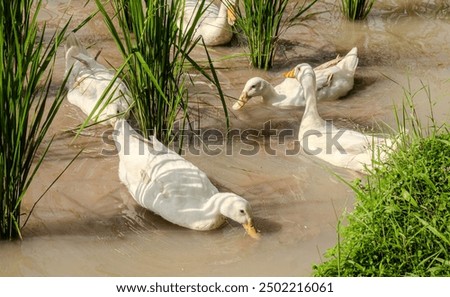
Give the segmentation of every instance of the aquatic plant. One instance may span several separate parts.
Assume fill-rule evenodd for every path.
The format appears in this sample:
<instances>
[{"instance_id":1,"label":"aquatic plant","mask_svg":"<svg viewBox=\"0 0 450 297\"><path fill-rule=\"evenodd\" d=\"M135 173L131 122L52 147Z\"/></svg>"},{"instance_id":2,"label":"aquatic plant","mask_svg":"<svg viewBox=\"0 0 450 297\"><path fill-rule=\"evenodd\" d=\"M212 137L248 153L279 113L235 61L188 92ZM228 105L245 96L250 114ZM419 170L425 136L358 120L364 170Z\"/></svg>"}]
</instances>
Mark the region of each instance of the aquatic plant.
<instances>
[{"instance_id":1,"label":"aquatic plant","mask_svg":"<svg viewBox=\"0 0 450 297\"><path fill-rule=\"evenodd\" d=\"M450 276L450 132L447 125L436 126L432 114L430 127L421 125L411 99L415 93L405 90L406 100L400 115L396 111L397 121L401 127L407 127L409 132L400 134L397 149L384 164L379 164L379 168L373 170L365 182L357 181L350 185L356 195L355 209L345 216L347 225L338 224L338 244L326 252L327 261L314 266L314 275L320 276ZM430 94L424 86L423 90Z\"/></svg>"},{"instance_id":2,"label":"aquatic plant","mask_svg":"<svg viewBox=\"0 0 450 297\"><path fill-rule=\"evenodd\" d=\"M228 125L228 116L224 97L213 65L206 47L204 47L209 64L209 73L190 57L191 53L196 46L200 46L200 39L193 38L198 20L206 8L204 0L198 1L198 9L191 20L191 27L183 32L184 0L147 1L147 6L142 0L114 0L113 5L118 22L118 28L114 25L113 20L100 0L96 0L97 5L110 32L124 60L122 76L134 99L134 106L131 112L138 123L140 130L144 137L154 134L166 145L173 140L173 133L175 122L179 120L184 125L188 120L188 92L187 81L189 77L186 70L199 72L217 88L223 107Z\"/></svg>"},{"instance_id":3,"label":"aquatic plant","mask_svg":"<svg viewBox=\"0 0 450 297\"><path fill-rule=\"evenodd\" d=\"M235 11L236 21L235 26L246 38L248 45L251 64L255 67L267 70L272 67L279 39L282 34L290 27L310 17L315 14L305 14L318 0L313 0L309 2L305 1L302 5L295 4L293 11L289 16L285 17L284 14L289 1L287 0L243 0L243 5L237 5Z\"/></svg>"},{"instance_id":4,"label":"aquatic plant","mask_svg":"<svg viewBox=\"0 0 450 297\"><path fill-rule=\"evenodd\" d=\"M353 21L358 20L362 20L366 18L372 8L373 4L374 4L375 0L341 0L342 7L341 8L342 12L346 18Z\"/></svg>"},{"instance_id":5,"label":"aquatic plant","mask_svg":"<svg viewBox=\"0 0 450 297\"><path fill-rule=\"evenodd\" d=\"M44 36L49 36L46 32L46 27L38 28L37 17L42 1L24 0L15 1L0 1L0 98L0 235L0 239L12 239L21 237L21 204L29 186L39 169L49 148L51 141L38 156L38 149L42 143L65 95L63 85L58 91L54 99L48 100L52 80L53 68L57 49L63 40L68 23L59 31L44 40Z\"/></svg>"}]
</instances>

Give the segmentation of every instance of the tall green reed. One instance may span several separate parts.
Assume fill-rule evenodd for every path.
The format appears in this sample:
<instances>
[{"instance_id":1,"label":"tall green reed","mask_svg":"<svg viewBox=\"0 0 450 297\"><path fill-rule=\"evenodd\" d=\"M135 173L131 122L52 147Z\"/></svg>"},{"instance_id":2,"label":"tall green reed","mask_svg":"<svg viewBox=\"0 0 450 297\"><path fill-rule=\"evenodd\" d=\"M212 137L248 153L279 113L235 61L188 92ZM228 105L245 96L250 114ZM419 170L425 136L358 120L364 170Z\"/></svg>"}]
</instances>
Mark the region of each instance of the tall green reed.
<instances>
[{"instance_id":1,"label":"tall green reed","mask_svg":"<svg viewBox=\"0 0 450 297\"><path fill-rule=\"evenodd\" d=\"M53 100L48 100L51 84L56 52L62 41L67 28L68 23L58 32L54 33L49 40L43 40L46 33L46 27L38 28L37 17L42 1L24 0L11 1L1 0L0 5L0 101L0 217L0 239L12 239L21 237L21 204L25 194L40 167L49 148L51 142L46 146L42 155L38 156L38 150L65 96L63 84Z\"/></svg>"},{"instance_id":2,"label":"tall green reed","mask_svg":"<svg viewBox=\"0 0 450 297\"><path fill-rule=\"evenodd\" d=\"M243 0L243 5L236 5L236 26L238 30L242 32L246 39L248 44L251 64L255 67L267 70L271 68L273 64L279 39L282 34L290 27L297 23L305 20L315 14L307 14L307 12L318 0L306 1L301 5L296 4L293 9L293 12L287 16L284 16L289 0Z\"/></svg>"},{"instance_id":3,"label":"tall green reed","mask_svg":"<svg viewBox=\"0 0 450 297\"><path fill-rule=\"evenodd\" d=\"M371 10L375 0L341 0L342 7L341 8L343 13L345 17L352 21L365 19Z\"/></svg>"},{"instance_id":4,"label":"tall green reed","mask_svg":"<svg viewBox=\"0 0 450 297\"><path fill-rule=\"evenodd\" d=\"M132 114L137 121L142 134L147 138L152 132L164 143L168 144L172 141L176 121L180 121L183 127L188 120L188 79L187 69L199 72L216 87L224 110L228 126L228 115L224 97L212 62L206 47L204 47L209 63L209 73L196 62L191 56L192 52L196 46L201 46L200 38L194 39L195 28L206 7L204 0L198 1L198 11L192 16L190 29L183 31L184 0L146 1L147 5L142 0L113 0L113 6L115 14L113 17L108 14L105 6L100 0L96 0L97 5L112 36L125 61L123 67L122 76L133 97L134 103ZM114 17L118 22L118 29L114 24Z\"/></svg>"}]
</instances>

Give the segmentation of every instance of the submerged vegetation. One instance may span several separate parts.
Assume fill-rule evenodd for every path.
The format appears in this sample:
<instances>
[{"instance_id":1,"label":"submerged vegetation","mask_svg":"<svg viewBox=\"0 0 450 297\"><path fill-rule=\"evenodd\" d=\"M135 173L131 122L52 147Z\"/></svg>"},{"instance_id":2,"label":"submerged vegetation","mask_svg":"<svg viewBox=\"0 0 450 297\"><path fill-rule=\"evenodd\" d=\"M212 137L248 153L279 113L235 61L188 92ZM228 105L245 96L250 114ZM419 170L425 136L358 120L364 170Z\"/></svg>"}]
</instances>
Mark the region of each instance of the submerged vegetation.
<instances>
[{"instance_id":1,"label":"submerged vegetation","mask_svg":"<svg viewBox=\"0 0 450 297\"><path fill-rule=\"evenodd\" d=\"M46 146L43 153L38 157L37 152L64 98L63 86L59 89L53 101L48 100L52 78L56 50L63 40L67 25L48 40L43 40L46 34L45 25L42 29L38 29L37 16L42 1L25 0L11 1L2 0L0 4L0 80L0 174L0 239L12 239L21 237L20 209L23 198L35 175L39 169L45 156L50 144Z\"/></svg>"},{"instance_id":2,"label":"submerged vegetation","mask_svg":"<svg viewBox=\"0 0 450 297\"><path fill-rule=\"evenodd\" d=\"M273 64L279 39L282 33L297 22L304 20L313 14L305 14L318 0L306 1L299 7L296 5L293 9L293 13L286 17L284 15L289 0L262 0L258 1L248 0L243 0L242 7L239 5L236 6L236 26L243 34L247 40L249 51L251 64L255 67L267 70L271 68Z\"/></svg>"},{"instance_id":3,"label":"submerged vegetation","mask_svg":"<svg viewBox=\"0 0 450 297\"><path fill-rule=\"evenodd\" d=\"M342 6L341 8L343 13L346 18L353 21L358 20L362 20L366 18L372 8L373 4L374 4L375 0L341 0L341 4Z\"/></svg>"},{"instance_id":4,"label":"submerged vegetation","mask_svg":"<svg viewBox=\"0 0 450 297\"><path fill-rule=\"evenodd\" d=\"M338 226L338 244L326 253L328 260L313 267L317 276L450 276L450 132L447 126L436 127L431 115L431 127L425 130L418 119L412 100L413 94L406 90L407 107L403 107L401 117L396 116L402 127L408 126L409 133L401 133L396 152L392 153L387 161L369 175L366 182L356 182L351 186L356 195L355 209L345 217L348 221L346 226Z\"/></svg>"},{"instance_id":5,"label":"submerged vegetation","mask_svg":"<svg viewBox=\"0 0 450 297\"><path fill-rule=\"evenodd\" d=\"M147 5L142 0L113 0L113 6L118 20L119 28L114 25L113 18L109 15L105 6L100 0L95 1L110 32L124 60L122 76L132 95L135 104L131 112L137 122L144 137L154 134L166 145L172 141L175 122L179 120L184 125L188 120L188 90L187 83L189 79L186 69L189 65L191 70L199 72L215 85L223 105L225 115L228 119L225 102L214 68L206 48L204 46L209 62L210 75L198 64L190 56L193 49L201 44L200 39L194 39L195 29L202 13L206 10L205 0L198 1L198 9L191 19L191 27L183 32L184 0L146 1Z\"/></svg>"}]
</instances>

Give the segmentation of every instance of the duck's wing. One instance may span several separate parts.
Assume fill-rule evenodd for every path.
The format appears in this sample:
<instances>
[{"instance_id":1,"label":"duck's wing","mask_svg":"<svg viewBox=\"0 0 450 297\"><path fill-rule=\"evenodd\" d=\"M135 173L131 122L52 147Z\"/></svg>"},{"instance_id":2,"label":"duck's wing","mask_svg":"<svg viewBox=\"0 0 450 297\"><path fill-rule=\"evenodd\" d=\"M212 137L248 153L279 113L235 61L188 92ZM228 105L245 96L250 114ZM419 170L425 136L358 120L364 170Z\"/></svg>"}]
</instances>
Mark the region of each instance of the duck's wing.
<instances>
[{"instance_id":1,"label":"duck's wing","mask_svg":"<svg viewBox=\"0 0 450 297\"><path fill-rule=\"evenodd\" d=\"M82 63L77 61L74 65L71 75L76 74L72 83L67 85L69 91L67 96L69 101L83 110L84 113L89 115L107 88L114 76L112 73L105 69L100 69L98 68L93 71ZM115 91L113 89L110 94Z\"/></svg>"},{"instance_id":2,"label":"duck's wing","mask_svg":"<svg viewBox=\"0 0 450 297\"><path fill-rule=\"evenodd\" d=\"M333 133L333 138L334 144L339 151L344 154L354 155L366 152L370 147L369 142L369 138L370 137L356 131L350 130L340 129L336 129Z\"/></svg>"},{"instance_id":3,"label":"duck's wing","mask_svg":"<svg viewBox=\"0 0 450 297\"><path fill-rule=\"evenodd\" d=\"M354 74L359 61L357 55L357 49L355 46L346 56L342 57L338 57L314 68L316 75L316 82L317 90L327 87L331 86L331 83L335 75L346 77L344 78L352 78Z\"/></svg>"},{"instance_id":4,"label":"duck's wing","mask_svg":"<svg viewBox=\"0 0 450 297\"><path fill-rule=\"evenodd\" d=\"M329 87L331 84L333 77L337 72L341 71L341 68L338 67L338 62L339 62L343 59L338 56L338 57L333 60L327 62L315 68L314 71L316 75L316 86L317 90L319 90L325 87Z\"/></svg>"},{"instance_id":5,"label":"duck's wing","mask_svg":"<svg viewBox=\"0 0 450 297\"><path fill-rule=\"evenodd\" d=\"M149 145L154 152L152 156L147 159L146 168L140 171L141 178L134 195L136 201L141 205L160 215L171 222L182 225L183 219L187 212L202 212L209 198L218 192L217 188L212 184L204 172L191 163L169 149L166 148L155 139L151 140L143 140L143 142Z\"/></svg>"},{"instance_id":6,"label":"duck's wing","mask_svg":"<svg viewBox=\"0 0 450 297\"><path fill-rule=\"evenodd\" d=\"M350 130L344 130L344 132L339 132L335 133L335 138L337 142L343 147L346 153L351 154L369 153L370 155L376 149L387 150L391 149L392 143L393 143L391 139L387 137L380 137L373 135L366 135L356 131Z\"/></svg>"},{"instance_id":7,"label":"duck's wing","mask_svg":"<svg viewBox=\"0 0 450 297\"><path fill-rule=\"evenodd\" d=\"M338 64L343 58L338 55L336 58L326 62L314 68L314 70L315 72L319 70L323 70L329 68Z\"/></svg>"}]
</instances>

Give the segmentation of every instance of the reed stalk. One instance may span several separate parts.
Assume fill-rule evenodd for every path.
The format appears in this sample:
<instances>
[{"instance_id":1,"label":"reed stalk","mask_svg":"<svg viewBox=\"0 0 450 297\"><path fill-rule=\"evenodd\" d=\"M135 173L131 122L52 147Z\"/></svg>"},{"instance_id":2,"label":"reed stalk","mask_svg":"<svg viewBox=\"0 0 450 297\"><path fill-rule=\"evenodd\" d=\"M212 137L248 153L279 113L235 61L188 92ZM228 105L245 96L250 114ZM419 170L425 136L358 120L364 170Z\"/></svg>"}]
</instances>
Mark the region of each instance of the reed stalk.
<instances>
[{"instance_id":1,"label":"reed stalk","mask_svg":"<svg viewBox=\"0 0 450 297\"><path fill-rule=\"evenodd\" d=\"M0 239L10 239L21 238L21 205L25 194L40 167L49 148L51 142L44 148L43 153L38 155L38 149L44 139L65 95L63 84L59 89L54 99L48 100L52 80L53 68L57 49L63 40L68 23L59 31L53 34L48 41L43 39L46 35L46 27L38 28L37 18L42 1L38 0L21 0L13 1L1 0L0 6L0 112Z\"/></svg>"}]
</instances>

